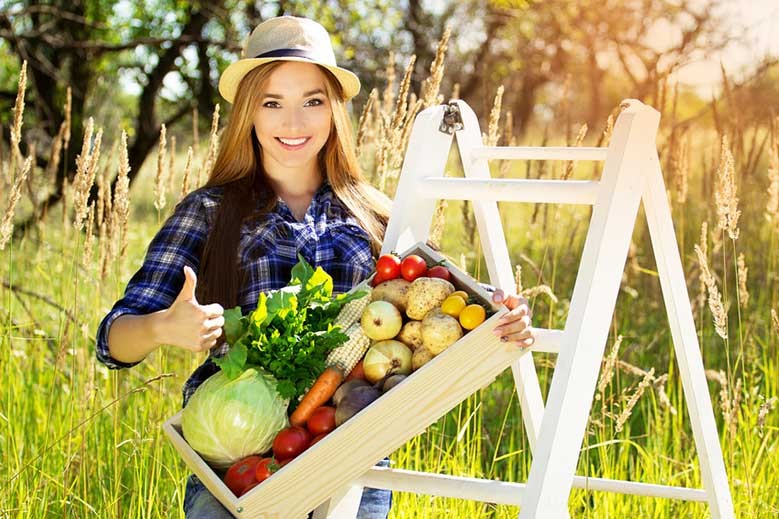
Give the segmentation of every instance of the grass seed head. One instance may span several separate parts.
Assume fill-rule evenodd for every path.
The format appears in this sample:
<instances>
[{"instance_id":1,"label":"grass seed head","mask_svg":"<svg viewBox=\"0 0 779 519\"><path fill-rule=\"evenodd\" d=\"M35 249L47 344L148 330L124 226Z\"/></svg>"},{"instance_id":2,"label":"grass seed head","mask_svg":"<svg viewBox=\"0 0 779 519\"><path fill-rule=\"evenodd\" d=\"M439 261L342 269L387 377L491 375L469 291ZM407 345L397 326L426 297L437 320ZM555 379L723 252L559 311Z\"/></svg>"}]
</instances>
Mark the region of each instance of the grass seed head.
<instances>
[{"instance_id":1,"label":"grass seed head","mask_svg":"<svg viewBox=\"0 0 779 519\"><path fill-rule=\"evenodd\" d=\"M166 205L165 179L166 175L167 155L167 144L166 127L163 123L160 131L157 160L157 168L154 189L154 195L155 199L154 206L160 212Z\"/></svg>"},{"instance_id":2,"label":"grass seed head","mask_svg":"<svg viewBox=\"0 0 779 519\"><path fill-rule=\"evenodd\" d=\"M716 174L717 180L717 185L715 193L715 199L718 217L718 226L722 231L727 231L729 236L733 240L737 240L739 233L738 224L738 220L741 213L738 207L737 187L735 181L735 169L733 156L729 148L727 137L723 137L721 146L720 161Z\"/></svg>"},{"instance_id":3,"label":"grass seed head","mask_svg":"<svg viewBox=\"0 0 779 519\"><path fill-rule=\"evenodd\" d=\"M743 308L746 308L750 297L747 286L747 282L748 268L745 263L744 253L739 253L737 260L737 268L739 292L738 294L739 302Z\"/></svg>"},{"instance_id":4,"label":"grass seed head","mask_svg":"<svg viewBox=\"0 0 779 519\"><path fill-rule=\"evenodd\" d=\"M447 25L441 39L438 43L435 57L430 68L430 75L425 81L422 88L422 107L426 108L439 103L438 99L438 95L445 68L444 63L449 39L451 35L451 27Z\"/></svg>"},{"instance_id":5,"label":"grass seed head","mask_svg":"<svg viewBox=\"0 0 779 519\"><path fill-rule=\"evenodd\" d=\"M581 146L588 130L588 125L584 122L580 127L575 140L574 146L579 147ZM570 178L573 172L574 167L576 161L566 161L565 166L564 172L562 176L562 180L566 180Z\"/></svg>"},{"instance_id":6,"label":"grass seed head","mask_svg":"<svg viewBox=\"0 0 779 519\"><path fill-rule=\"evenodd\" d=\"M672 173L674 180L674 184L676 191L676 199L679 204L686 204L688 193L689 161L689 137L685 131L680 138L679 145L674 148L672 159Z\"/></svg>"},{"instance_id":7,"label":"grass seed head","mask_svg":"<svg viewBox=\"0 0 779 519\"><path fill-rule=\"evenodd\" d=\"M529 299L536 297L542 294L546 296L554 303L558 303L558 297L554 293L552 289L548 285L544 284L540 284L533 287L528 288L522 291L521 295Z\"/></svg>"},{"instance_id":8,"label":"grass seed head","mask_svg":"<svg viewBox=\"0 0 779 519\"><path fill-rule=\"evenodd\" d=\"M515 265L515 288L516 294L522 294L523 290L522 281L522 268L520 264Z\"/></svg>"},{"instance_id":9,"label":"grass seed head","mask_svg":"<svg viewBox=\"0 0 779 519\"><path fill-rule=\"evenodd\" d=\"M192 146L189 146L187 152L187 157L183 175L181 197L182 199L189 193L190 187L189 185L193 155L194 151Z\"/></svg>"},{"instance_id":10,"label":"grass seed head","mask_svg":"<svg viewBox=\"0 0 779 519\"><path fill-rule=\"evenodd\" d=\"M21 140L21 136L23 121L23 116L25 105L25 94L27 83L27 61L24 59L20 72L17 93L14 108L14 115L10 133L10 138L12 158L12 164L21 159L21 152L19 146Z\"/></svg>"},{"instance_id":11,"label":"grass seed head","mask_svg":"<svg viewBox=\"0 0 779 519\"><path fill-rule=\"evenodd\" d=\"M654 379L655 368L651 368L644 376L635 391L631 396L620 414L617 418L615 428L616 432L621 432L623 429L625 424L631 415L634 408L640 398L643 394L647 387L649 387Z\"/></svg>"},{"instance_id":12,"label":"grass seed head","mask_svg":"<svg viewBox=\"0 0 779 519\"><path fill-rule=\"evenodd\" d=\"M96 214L96 205L94 201L88 205L88 214L85 232L85 237L84 248L81 260L81 264L84 269L89 269L92 260L94 244L94 235L93 230Z\"/></svg>"},{"instance_id":13,"label":"grass seed head","mask_svg":"<svg viewBox=\"0 0 779 519\"><path fill-rule=\"evenodd\" d=\"M504 92L504 88L502 84L497 89L492 108L490 114L488 128L488 132L484 143L488 146L497 146L500 139L500 117L502 106L502 100Z\"/></svg>"},{"instance_id":14,"label":"grass seed head","mask_svg":"<svg viewBox=\"0 0 779 519\"><path fill-rule=\"evenodd\" d=\"M446 221L446 211L448 204L447 200L438 200L435 210L429 235L429 240L434 244L435 248L440 250L442 247L442 239Z\"/></svg>"},{"instance_id":15,"label":"grass seed head","mask_svg":"<svg viewBox=\"0 0 779 519\"><path fill-rule=\"evenodd\" d=\"M120 257L124 258L126 253L128 242L130 203L129 177L130 169L127 142L127 134L123 130L121 137L119 153L120 157L120 161L114 196L113 209L109 230L114 232L119 232L121 236L120 245Z\"/></svg>"},{"instance_id":16,"label":"grass seed head","mask_svg":"<svg viewBox=\"0 0 779 519\"><path fill-rule=\"evenodd\" d=\"M87 127L82 145L82 152L77 159L77 171L74 180L74 208L75 214L74 221L74 225L78 230L82 229L88 210L88 205L91 189L94 182L99 162L103 131L101 127L95 135L94 142L90 141L93 131L93 121L91 117L87 123Z\"/></svg>"},{"instance_id":17,"label":"grass seed head","mask_svg":"<svg viewBox=\"0 0 779 519\"><path fill-rule=\"evenodd\" d=\"M7 207L0 225L0 250L4 250L5 246L10 240L13 233L13 221L17 204L22 195L22 188L32 168L32 156L29 156L24 163L20 175L16 178L10 193Z\"/></svg>"},{"instance_id":18,"label":"grass seed head","mask_svg":"<svg viewBox=\"0 0 779 519\"><path fill-rule=\"evenodd\" d=\"M703 253L702 249L696 244L694 248L698 259L701 270L701 275L707 289L709 297L708 298L709 306L713 316L716 333L726 341L728 338L728 326L727 313L725 309L714 277L709 268L706 256Z\"/></svg>"},{"instance_id":19,"label":"grass seed head","mask_svg":"<svg viewBox=\"0 0 779 519\"><path fill-rule=\"evenodd\" d=\"M609 354L605 360L602 372L597 387L597 393L602 394L607 386L611 383L615 370L619 351L624 337L620 334L615 341L611 349Z\"/></svg>"},{"instance_id":20,"label":"grass seed head","mask_svg":"<svg viewBox=\"0 0 779 519\"><path fill-rule=\"evenodd\" d=\"M377 103L378 97L378 90L374 88L364 106L359 119L356 142L356 152L358 157L361 155L361 151L368 133L372 110L375 103Z\"/></svg>"},{"instance_id":21,"label":"grass seed head","mask_svg":"<svg viewBox=\"0 0 779 519\"><path fill-rule=\"evenodd\" d=\"M758 413L757 423L758 431L761 437L764 433L765 422L768 415L774 408L776 405L778 400L776 396L773 396L765 401L760 407Z\"/></svg>"},{"instance_id":22,"label":"grass seed head","mask_svg":"<svg viewBox=\"0 0 779 519\"><path fill-rule=\"evenodd\" d=\"M208 177L215 161L219 147L219 136L218 132L219 128L220 105L216 104L215 107L212 118L212 122L209 141L208 152L206 159L202 167L198 171L196 183L196 188L201 185L202 172Z\"/></svg>"}]
</instances>

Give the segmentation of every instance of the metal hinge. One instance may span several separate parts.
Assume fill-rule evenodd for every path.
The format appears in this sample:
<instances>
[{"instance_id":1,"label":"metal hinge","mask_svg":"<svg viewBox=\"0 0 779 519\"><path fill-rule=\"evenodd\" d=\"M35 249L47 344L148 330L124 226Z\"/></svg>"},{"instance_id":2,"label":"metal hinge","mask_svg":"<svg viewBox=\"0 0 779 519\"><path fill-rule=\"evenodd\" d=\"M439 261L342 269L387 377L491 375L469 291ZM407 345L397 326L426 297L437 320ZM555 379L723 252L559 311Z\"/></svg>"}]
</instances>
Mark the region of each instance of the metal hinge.
<instances>
[{"instance_id":1,"label":"metal hinge","mask_svg":"<svg viewBox=\"0 0 779 519\"><path fill-rule=\"evenodd\" d=\"M446 105L444 105L444 114L441 123L439 127L439 131L450 135L457 131L462 130L464 127L459 107L455 101L451 101Z\"/></svg>"}]
</instances>

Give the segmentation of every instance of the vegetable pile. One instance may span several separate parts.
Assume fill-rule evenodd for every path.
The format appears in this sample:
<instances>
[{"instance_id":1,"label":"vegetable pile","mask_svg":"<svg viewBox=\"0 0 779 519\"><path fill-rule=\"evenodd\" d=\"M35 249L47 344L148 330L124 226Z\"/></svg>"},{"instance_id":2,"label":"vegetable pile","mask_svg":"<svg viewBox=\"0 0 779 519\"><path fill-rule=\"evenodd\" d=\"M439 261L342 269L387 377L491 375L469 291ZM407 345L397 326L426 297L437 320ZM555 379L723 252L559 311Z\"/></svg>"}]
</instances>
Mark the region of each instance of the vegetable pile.
<instances>
[{"instance_id":1,"label":"vegetable pile","mask_svg":"<svg viewBox=\"0 0 779 519\"><path fill-rule=\"evenodd\" d=\"M222 371L204 383L191 398L182 418L182 431L192 447L217 468L232 463L225 476L225 484L238 496L250 490L380 397L487 319L487 311L464 290L456 290L450 271L440 264L429 266L421 256L411 254L402 259L393 253L380 256L372 279L350 293L332 297L332 278L320 268L314 269L302 259L292 270L292 280L286 288L260 296L256 310L243 317L238 307L225 312L225 336L231 347L226 355L216 361ZM265 380L263 389L249 388L245 381ZM212 389L209 382L216 379L212 386L233 386L232 392ZM292 403L292 412L287 422L287 402ZM250 412L243 408L247 400L252 403ZM254 391L254 400L244 397ZM246 427L230 429L238 423Z\"/></svg>"}]
</instances>

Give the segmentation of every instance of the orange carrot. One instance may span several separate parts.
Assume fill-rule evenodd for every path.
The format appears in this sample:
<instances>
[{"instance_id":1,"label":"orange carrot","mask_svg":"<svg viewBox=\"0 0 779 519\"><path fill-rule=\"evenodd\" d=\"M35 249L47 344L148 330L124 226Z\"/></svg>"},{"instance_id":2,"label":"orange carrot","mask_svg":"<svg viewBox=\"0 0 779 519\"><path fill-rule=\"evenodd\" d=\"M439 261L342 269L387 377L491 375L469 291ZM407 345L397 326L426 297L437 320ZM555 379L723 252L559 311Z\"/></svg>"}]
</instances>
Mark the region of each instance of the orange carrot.
<instances>
[{"instance_id":1,"label":"orange carrot","mask_svg":"<svg viewBox=\"0 0 779 519\"><path fill-rule=\"evenodd\" d=\"M290 425L304 426L314 410L323 405L331 398L345 377L343 373L337 366L330 366L325 369L305 395L291 416L290 421Z\"/></svg>"}]
</instances>

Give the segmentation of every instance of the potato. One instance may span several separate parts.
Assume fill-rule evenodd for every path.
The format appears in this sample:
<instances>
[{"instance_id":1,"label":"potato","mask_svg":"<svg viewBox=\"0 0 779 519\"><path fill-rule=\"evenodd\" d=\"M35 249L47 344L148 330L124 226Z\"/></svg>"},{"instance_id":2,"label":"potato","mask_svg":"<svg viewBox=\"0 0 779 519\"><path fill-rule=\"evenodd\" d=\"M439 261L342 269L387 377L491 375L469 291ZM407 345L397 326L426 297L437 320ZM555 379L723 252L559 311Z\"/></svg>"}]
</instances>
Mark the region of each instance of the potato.
<instances>
[{"instance_id":1,"label":"potato","mask_svg":"<svg viewBox=\"0 0 779 519\"><path fill-rule=\"evenodd\" d=\"M434 356L430 351L423 347L421 347L414 351L412 358L412 370L416 370L431 360Z\"/></svg>"},{"instance_id":2,"label":"potato","mask_svg":"<svg viewBox=\"0 0 779 519\"><path fill-rule=\"evenodd\" d=\"M403 278L399 278L382 282L372 289L371 301L375 301L380 300L392 303L402 313L406 311L408 300L408 290L411 283Z\"/></svg>"},{"instance_id":3,"label":"potato","mask_svg":"<svg viewBox=\"0 0 779 519\"><path fill-rule=\"evenodd\" d=\"M444 313L439 309L434 309L428 313L422 321L421 326L421 332L424 348L428 350L435 355L439 354L458 340L463 336L463 331L458 321L453 317Z\"/></svg>"},{"instance_id":4,"label":"potato","mask_svg":"<svg viewBox=\"0 0 779 519\"><path fill-rule=\"evenodd\" d=\"M422 320L428 312L437 307L455 290L453 285L448 281L438 278L420 277L413 281L408 288L408 302L406 314L409 318L417 320Z\"/></svg>"},{"instance_id":5,"label":"potato","mask_svg":"<svg viewBox=\"0 0 779 519\"><path fill-rule=\"evenodd\" d=\"M411 320L404 324L396 339L404 343L413 351L415 351L422 346L421 325L421 321Z\"/></svg>"}]
</instances>

